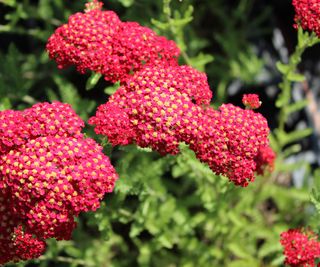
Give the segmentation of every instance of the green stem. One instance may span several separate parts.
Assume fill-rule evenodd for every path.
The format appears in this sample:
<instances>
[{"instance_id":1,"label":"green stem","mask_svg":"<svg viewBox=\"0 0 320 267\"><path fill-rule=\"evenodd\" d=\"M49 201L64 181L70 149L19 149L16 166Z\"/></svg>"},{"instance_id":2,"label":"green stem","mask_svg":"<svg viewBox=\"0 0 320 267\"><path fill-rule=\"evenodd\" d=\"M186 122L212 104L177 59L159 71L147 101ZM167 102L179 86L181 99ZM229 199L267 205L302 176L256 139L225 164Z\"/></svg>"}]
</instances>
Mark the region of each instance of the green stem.
<instances>
[{"instance_id":1,"label":"green stem","mask_svg":"<svg viewBox=\"0 0 320 267\"><path fill-rule=\"evenodd\" d=\"M167 22L168 20L170 30L176 41L179 44L185 44L184 39L183 32L181 31L179 31L180 33L180 37L176 28L173 22L173 18L171 16L171 9L170 4L171 0L163 0L163 11L166 16ZM181 45L180 45L181 55L187 65L192 65L191 62L191 61L188 55Z\"/></svg>"},{"instance_id":2,"label":"green stem","mask_svg":"<svg viewBox=\"0 0 320 267\"><path fill-rule=\"evenodd\" d=\"M291 85L292 81L289 76L296 73L297 67L301 60L302 55L307 48L312 46L320 42L320 40L314 33L308 34L310 33L304 33L300 27L298 33L298 43L294 52L290 57L289 62L286 66L287 66L286 71L283 76L283 80L279 86L282 91L278 99L281 99L281 106L279 117L279 126L278 128L280 132L285 132L285 127L286 121L289 114L288 109L291 99Z\"/></svg>"}]
</instances>

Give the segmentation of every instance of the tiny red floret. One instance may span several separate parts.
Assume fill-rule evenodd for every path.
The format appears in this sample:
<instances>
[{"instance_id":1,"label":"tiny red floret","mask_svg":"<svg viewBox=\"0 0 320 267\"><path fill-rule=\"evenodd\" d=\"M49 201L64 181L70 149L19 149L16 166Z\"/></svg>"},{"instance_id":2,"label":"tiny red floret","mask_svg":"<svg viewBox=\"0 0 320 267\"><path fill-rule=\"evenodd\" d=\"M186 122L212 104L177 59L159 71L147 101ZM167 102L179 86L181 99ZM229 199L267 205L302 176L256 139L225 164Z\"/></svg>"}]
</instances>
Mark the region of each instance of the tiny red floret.
<instances>
[{"instance_id":1,"label":"tiny red floret","mask_svg":"<svg viewBox=\"0 0 320 267\"><path fill-rule=\"evenodd\" d=\"M242 103L244 104L247 109L256 109L260 107L262 103L259 99L259 96L256 94L244 94L242 99Z\"/></svg>"}]
</instances>

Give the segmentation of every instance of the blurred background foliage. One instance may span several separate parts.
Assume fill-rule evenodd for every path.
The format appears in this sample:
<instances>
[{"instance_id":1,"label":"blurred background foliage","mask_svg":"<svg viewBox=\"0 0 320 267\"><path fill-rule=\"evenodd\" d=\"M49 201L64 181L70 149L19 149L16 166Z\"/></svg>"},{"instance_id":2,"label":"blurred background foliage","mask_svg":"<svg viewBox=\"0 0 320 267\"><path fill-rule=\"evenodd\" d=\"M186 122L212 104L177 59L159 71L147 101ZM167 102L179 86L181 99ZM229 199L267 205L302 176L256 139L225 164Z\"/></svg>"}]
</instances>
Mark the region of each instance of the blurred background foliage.
<instances>
[{"instance_id":1,"label":"blurred background foliage","mask_svg":"<svg viewBox=\"0 0 320 267\"><path fill-rule=\"evenodd\" d=\"M264 104L259 111L266 117L273 132L271 143L278 154L275 172L258 178L247 188L238 188L229 183L225 177L216 176L205 166L197 161L192 152L181 144L182 155L161 157L156 153L132 146L111 149L106 141L96 136L90 127L86 128L87 135L95 138L105 146L105 152L110 156L120 176L113 194L106 196L100 209L94 213L82 214L78 220L78 226L71 241L60 241L50 240L47 253L39 259L24 263L11 264L7 266L106 266L205 267L209 266L252 267L282 266L284 259L279 241L279 233L290 228L309 225L318 230L319 215L314 211L320 210L320 194L314 189L311 203L309 194L314 182L319 183L317 132L312 130L312 119L308 113L306 100L286 111L284 125L278 126L284 104L275 104L280 97L282 75L286 76L285 67L297 42L296 32L293 28L293 10L290 0L227 0L105 0L104 8L114 10L124 21L136 21L177 42L182 51L181 64L189 64L206 73L213 92L213 105L217 107L224 102L231 102L240 106L242 93L258 93ZM23 109L37 102L58 100L69 103L84 120L93 115L97 106L105 101L118 86L109 84L102 79L92 84L92 74L80 75L73 68L58 70L55 63L49 60L45 50L46 41L56 28L67 21L69 15L83 10L85 1L41 0L0 0L0 110L12 108ZM319 71L317 54L314 48L309 50L299 68L307 77L310 84L317 85L319 81L311 77ZM290 80L285 105L296 103L296 99L303 96L301 86L292 87L292 81L302 80L297 78ZM275 63L279 60L284 63L277 68ZM294 73L301 60L294 65ZM296 128L302 129L303 133L297 133ZM318 93L314 92L316 100Z\"/></svg>"}]
</instances>

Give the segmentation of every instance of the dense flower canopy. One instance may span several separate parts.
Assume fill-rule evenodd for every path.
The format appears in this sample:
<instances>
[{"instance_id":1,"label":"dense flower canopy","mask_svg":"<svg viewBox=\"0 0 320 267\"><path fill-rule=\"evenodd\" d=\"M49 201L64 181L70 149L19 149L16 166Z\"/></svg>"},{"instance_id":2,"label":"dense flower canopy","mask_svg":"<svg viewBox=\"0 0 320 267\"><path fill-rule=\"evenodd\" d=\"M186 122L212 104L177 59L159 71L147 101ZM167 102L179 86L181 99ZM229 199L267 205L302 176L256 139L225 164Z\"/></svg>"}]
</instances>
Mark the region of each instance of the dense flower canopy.
<instances>
[{"instance_id":1,"label":"dense flower canopy","mask_svg":"<svg viewBox=\"0 0 320 267\"><path fill-rule=\"evenodd\" d=\"M109 160L102 152L102 148L92 139L84 137L80 130L85 125L68 104L54 102L37 104L23 111L7 110L0 112L0 130L1 134L0 143L0 194L1 208L0 213L1 221L7 226L1 231L0 246L0 264L8 261L38 257L45 249L44 240L48 238L65 239L70 239L75 225L74 217L83 211L95 210L100 206L99 202L105 193L112 192L117 175ZM4 253L8 246L12 249L9 254Z\"/></svg>"},{"instance_id":2,"label":"dense flower canopy","mask_svg":"<svg viewBox=\"0 0 320 267\"><path fill-rule=\"evenodd\" d=\"M142 26L135 22L122 22L113 11L101 11L102 3L96 0L87 4L85 13L77 13L71 16L68 23L60 27L56 31L49 39L47 49L51 58L55 59L60 67L75 65L79 71L83 72L87 69L100 73L108 80L114 82L120 80L122 85L106 104L99 106L95 116L90 119L89 123L95 126L96 133L107 136L109 142L113 145L126 145L134 143L142 147L149 147L164 155L179 153L179 143L184 142L192 148L200 160L208 164L215 173L228 176L231 181L238 185L247 186L249 181L253 181L255 171L262 172L264 164L272 164L270 159L263 159L257 155L268 145L267 137L269 130L266 120L260 114L229 105L223 105L217 112L208 107L212 97L212 93L208 84L206 75L188 66L179 66L177 60L179 50L174 42L157 35L150 29ZM261 104L257 95L250 94L244 96L243 101L248 109L257 109Z\"/></svg>"},{"instance_id":3,"label":"dense flower canopy","mask_svg":"<svg viewBox=\"0 0 320 267\"><path fill-rule=\"evenodd\" d=\"M190 147L201 161L208 164L215 173L224 175L237 185L247 186L249 182L254 180L254 172L263 165L268 163L259 158L260 162L256 162L260 149L268 146L268 137L269 129L266 120L262 115L251 110L244 110L230 104L224 105L217 111L208 107L212 94L208 85L205 74L199 72L188 66L147 66L142 70L138 72L112 95L107 103L99 107L96 115L88 121L95 126L96 133L105 135L113 145L125 145L135 143L142 147L149 147L162 154L179 154L179 143L183 142L190 145Z\"/></svg>"}]
</instances>

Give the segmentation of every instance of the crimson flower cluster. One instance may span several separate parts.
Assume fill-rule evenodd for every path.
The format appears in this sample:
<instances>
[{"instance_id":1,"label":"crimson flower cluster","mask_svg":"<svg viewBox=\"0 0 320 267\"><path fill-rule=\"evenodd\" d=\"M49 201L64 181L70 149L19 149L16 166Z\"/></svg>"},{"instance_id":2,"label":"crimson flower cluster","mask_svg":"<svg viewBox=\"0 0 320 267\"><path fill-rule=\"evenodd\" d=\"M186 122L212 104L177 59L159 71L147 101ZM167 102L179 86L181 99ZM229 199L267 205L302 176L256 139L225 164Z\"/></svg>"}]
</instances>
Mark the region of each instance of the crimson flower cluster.
<instances>
[{"instance_id":1,"label":"crimson flower cluster","mask_svg":"<svg viewBox=\"0 0 320 267\"><path fill-rule=\"evenodd\" d=\"M204 116L201 116L199 124L199 131L194 140L189 146L195 151L197 157L203 162L207 163L212 170L217 174L221 174L226 176L236 185L246 186L255 179L254 173L258 168L262 168L261 163L256 160L259 155L261 150L268 146L268 137L269 129L266 120L262 115L251 110L245 110L230 104L223 104L217 111L212 108L207 108L204 112Z\"/></svg>"},{"instance_id":2,"label":"crimson flower cluster","mask_svg":"<svg viewBox=\"0 0 320 267\"><path fill-rule=\"evenodd\" d=\"M102 152L102 148L94 140L84 137L80 130L85 125L68 104L54 102L37 104L23 111L4 110L0 112L0 243L0 265L10 261L26 260L38 257L45 251L45 239L49 238L64 239L70 239L75 225L74 217L83 211L96 210L104 194L112 191L117 177L116 173L108 158Z\"/></svg>"},{"instance_id":3,"label":"crimson flower cluster","mask_svg":"<svg viewBox=\"0 0 320 267\"><path fill-rule=\"evenodd\" d=\"M247 186L249 182L254 180L254 172L259 170L260 174L266 165L272 165L274 157L264 154L264 150L272 150L268 145L268 138L269 129L266 120L262 115L251 110L244 110L231 104L223 105L217 111L209 107L211 93L205 74L201 73L189 66L170 66L169 65L147 66L138 72L113 94L107 102L99 107L94 117L90 118L89 123L95 126L96 133L107 136L112 145L126 145L134 143L142 147L150 147L163 155L179 153L179 143L183 142L189 145L199 159L208 165L215 173L224 175L237 185Z\"/></svg>"},{"instance_id":4,"label":"crimson flower cluster","mask_svg":"<svg viewBox=\"0 0 320 267\"><path fill-rule=\"evenodd\" d=\"M114 145L126 145L134 142L143 147L150 147L164 155L168 153L175 154L179 153L179 142L191 139L197 133L192 133L192 129L196 129L197 117L201 112L200 104L204 103L208 104L211 98L211 92L207 82L206 75L197 71L189 66L148 66L138 72L136 72L126 85L118 89L116 93L112 95L107 103L99 107L95 117L90 118L89 123L96 125L95 131L99 134L107 135L109 141Z\"/></svg>"},{"instance_id":5,"label":"crimson flower cluster","mask_svg":"<svg viewBox=\"0 0 320 267\"><path fill-rule=\"evenodd\" d=\"M85 13L77 13L70 16L68 23L59 27L49 39L46 48L50 57L56 61L59 68L65 68L71 65L75 65L77 70L83 74L87 69L102 74L106 80L113 82L119 81L123 82L130 78L132 73L141 69L146 64L154 65L165 60L168 64L177 65L177 61L180 51L174 42L166 39L165 37L159 36L149 28L142 26L135 22L122 22L116 14L112 11L101 11L102 3L95 0L87 4Z\"/></svg>"},{"instance_id":6,"label":"crimson flower cluster","mask_svg":"<svg viewBox=\"0 0 320 267\"><path fill-rule=\"evenodd\" d=\"M175 43L155 34L151 29L144 27L134 22L122 22L113 11L101 11L102 3L95 0L86 5L85 13L76 13L70 17L68 23L58 28L48 41L47 48L50 57L55 59L60 67L75 65L79 71L83 72L87 69L103 74L106 79L113 82L120 80L122 85L110 98L107 103L99 107L94 117L90 118L89 123L95 126L96 133L107 136L112 145L126 145L134 143L142 147L149 147L163 155L179 153L179 143L183 142L189 145L199 159L208 165L215 173L224 175L237 185L247 186L249 182L254 180L254 172L262 173L265 164L272 165L274 158L271 154L267 136L269 132L267 122L262 115L251 110L259 107L261 103L257 95L248 95L244 97L244 104L249 108L245 110L230 104L221 106L217 111L209 107L212 94L208 84L206 75L188 66L181 66L176 62L180 52Z\"/></svg>"},{"instance_id":7,"label":"crimson flower cluster","mask_svg":"<svg viewBox=\"0 0 320 267\"><path fill-rule=\"evenodd\" d=\"M256 109L260 107L262 103L259 99L259 96L255 94L244 94L242 99L242 103L244 104L247 109Z\"/></svg>"},{"instance_id":8,"label":"crimson flower cluster","mask_svg":"<svg viewBox=\"0 0 320 267\"><path fill-rule=\"evenodd\" d=\"M316 266L315 260L320 258L320 242L318 242L318 237L313 231L309 230L293 229L289 229L288 231L281 233L281 237L280 244L284 247L285 263L286 264L292 267L312 267ZM320 267L320 264L316 265Z\"/></svg>"},{"instance_id":9,"label":"crimson flower cluster","mask_svg":"<svg viewBox=\"0 0 320 267\"><path fill-rule=\"evenodd\" d=\"M318 37L320 38L320 4L319 0L293 0L292 3L295 9L295 20L297 24L295 26L296 28L299 24L305 30L307 30L315 32Z\"/></svg>"}]
</instances>

